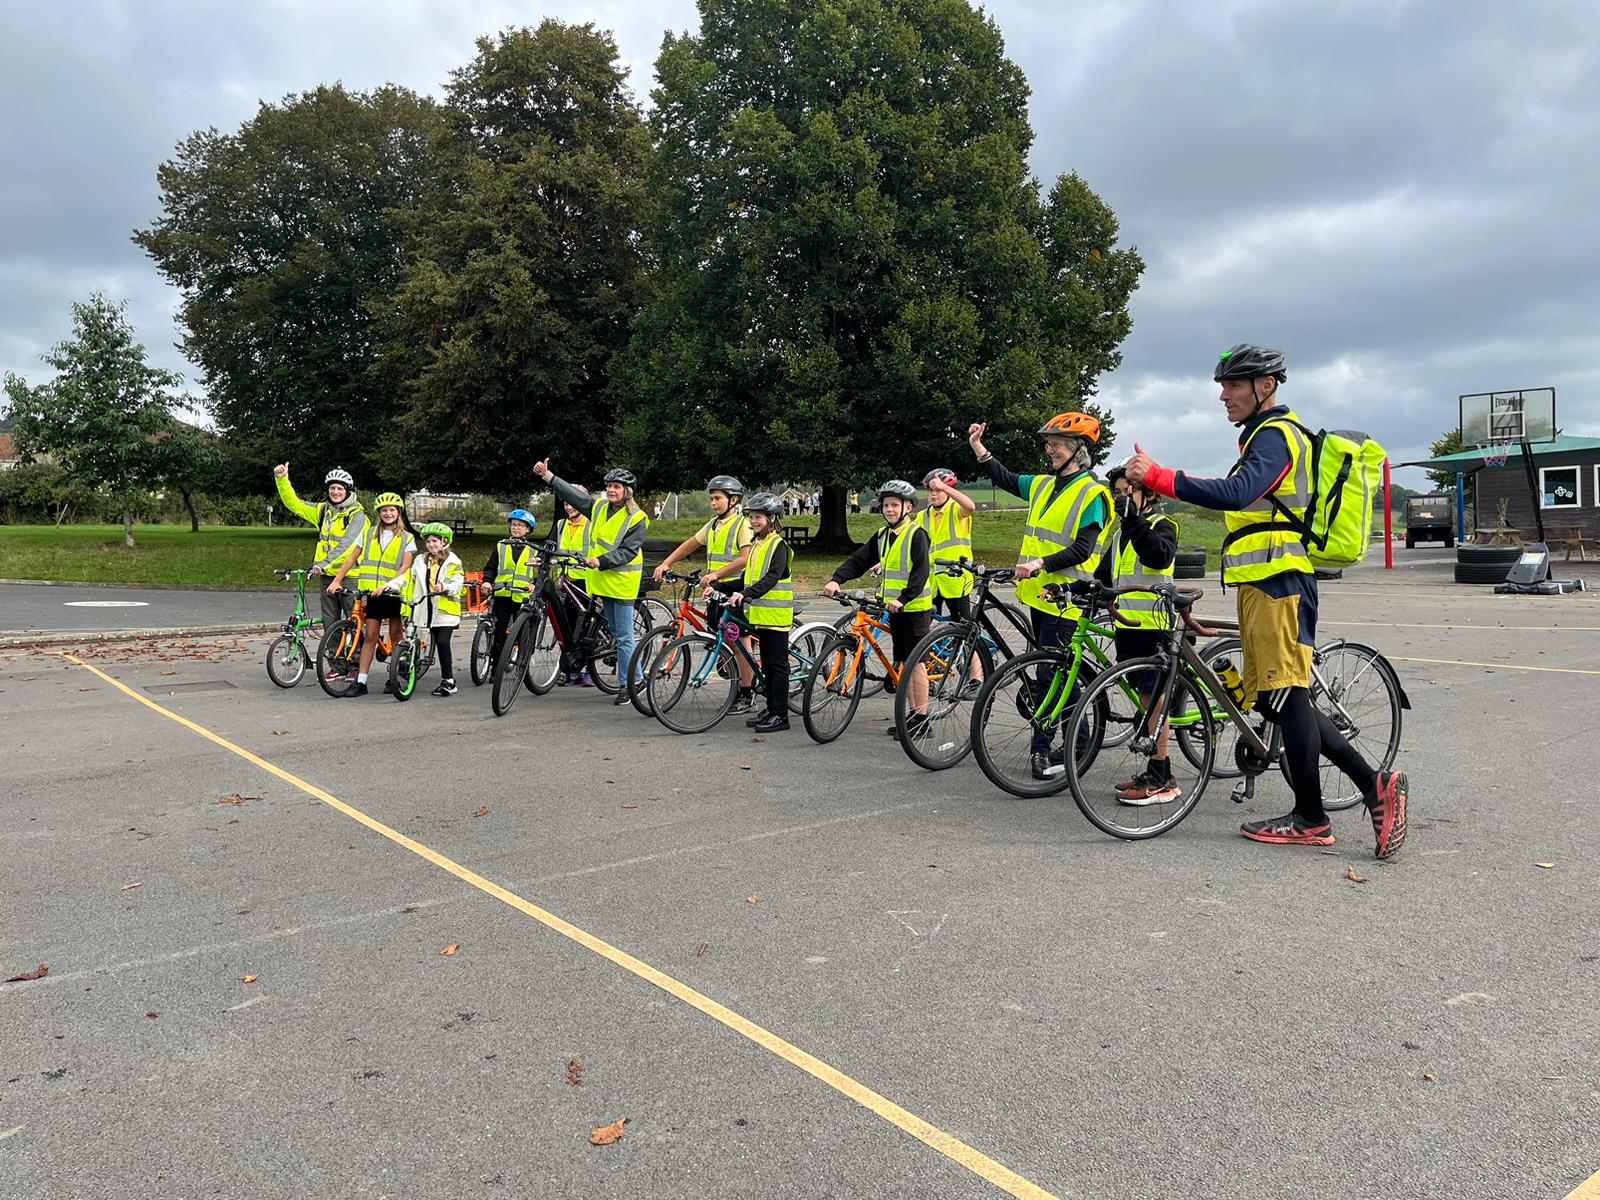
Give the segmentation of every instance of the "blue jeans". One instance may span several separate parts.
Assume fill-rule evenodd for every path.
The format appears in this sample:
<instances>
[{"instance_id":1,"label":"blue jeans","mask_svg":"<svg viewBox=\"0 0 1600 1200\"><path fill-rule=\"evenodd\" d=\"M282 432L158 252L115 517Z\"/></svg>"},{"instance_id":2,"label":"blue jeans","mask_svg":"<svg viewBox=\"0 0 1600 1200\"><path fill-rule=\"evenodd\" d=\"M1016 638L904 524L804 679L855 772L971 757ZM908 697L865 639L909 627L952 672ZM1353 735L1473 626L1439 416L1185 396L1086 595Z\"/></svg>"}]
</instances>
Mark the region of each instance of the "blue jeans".
<instances>
[{"instance_id":1,"label":"blue jeans","mask_svg":"<svg viewBox=\"0 0 1600 1200\"><path fill-rule=\"evenodd\" d=\"M619 680L626 681L636 642L634 628L634 601L602 597L602 611L604 619L611 630L617 647L617 671Z\"/></svg>"}]
</instances>

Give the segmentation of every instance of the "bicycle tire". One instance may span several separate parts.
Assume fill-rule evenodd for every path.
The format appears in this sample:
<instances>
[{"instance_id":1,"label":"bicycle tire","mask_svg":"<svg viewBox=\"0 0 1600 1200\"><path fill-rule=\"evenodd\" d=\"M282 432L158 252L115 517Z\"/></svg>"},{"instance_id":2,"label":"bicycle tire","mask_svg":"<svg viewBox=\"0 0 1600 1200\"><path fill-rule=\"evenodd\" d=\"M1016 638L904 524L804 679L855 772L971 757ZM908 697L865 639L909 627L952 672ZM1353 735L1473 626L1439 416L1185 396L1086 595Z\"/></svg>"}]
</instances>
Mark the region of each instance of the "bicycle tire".
<instances>
[{"instance_id":1,"label":"bicycle tire","mask_svg":"<svg viewBox=\"0 0 1600 1200\"><path fill-rule=\"evenodd\" d=\"M325 693L334 698L342 698L349 695L356 682L350 676L359 669L359 659L363 628L348 617L335 622L324 634L317 656L317 679ZM328 675L339 673L343 678L333 681Z\"/></svg>"},{"instance_id":2,"label":"bicycle tire","mask_svg":"<svg viewBox=\"0 0 1600 1200\"><path fill-rule=\"evenodd\" d=\"M637 617L643 621L643 629L639 630L636 620L636 635L641 638L662 625L672 626L676 619L676 610L666 602L655 596L641 596L637 601L635 607Z\"/></svg>"},{"instance_id":3,"label":"bicycle tire","mask_svg":"<svg viewBox=\"0 0 1600 1200\"><path fill-rule=\"evenodd\" d=\"M863 696L867 655L855 637L839 636L828 644L818 656L806 678L802 695L802 721L809 736L820 745L835 741L848 728ZM860 662L855 661L859 652Z\"/></svg>"},{"instance_id":4,"label":"bicycle tire","mask_svg":"<svg viewBox=\"0 0 1600 1200\"><path fill-rule=\"evenodd\" d=\"M862 697L869 698L880 694L887 685L887 676L881 664L869 647L863 657L859 673L863 676ZM834 630L839 637L850 636L854 628L855 618L854 613L848 613L831 623Z\"/></svg>"},{"instance_id":5,"label":"bicycle tire","mask_svg":"<svg viewBox=\"0 0 1600 1200\"><path fill-rule=\"evenodd\" d=\"M493 622L480 620L476 629L472 643L469 667L470 677L474 686L481 686L490 680L493 666L492 653Z\"/></svg>"},{"instance_id":6,"label":"bicycle tire","mask_svg":"<svg viewBox=\"0 0 1600 1200\"><path fill-rule=\"evenodd\" d=\"M523 688L530 661L535 630L530 627L533 614L523 613L517 617L508 631L504 645L495 666L491 694L491 708L497 717L505 715L514 705Z\"/></svg>"},{"instance_id":7,"label":"bicycle tire","mask_svg":"<svg viewBox=\"0 0 1600 1200\"><path fill-rule=\"evenodd\" d=\"M414 693L419 676L417 668L418 646L414 640L408 639L398 644L390 656L389 667L390 692L399 703L409 700Z\"/></svg>"},{"instance_id":8,"label":"bicycle tire","mask_svg":"<svg viewBox=\"0 0 1600 1200\"><path fill-rule=\"evenodd\" d=\"M524 683L534 695L543 696L552 690L561 674L562 666L562 647L558 631L547 610L535 614L538 624L530 655L530 661Z\"/></svg>"},{"instance_id":9,"label":"bicycle tire","mask_svg":"<svg viewBox=\"0 0 1600 1200\"><path fill-rule=\"evenodd\" d=\"M1140 698L1131 676L1163 667L1162 658L1129 659L1101 672L1086 688L1067 724L1064 743L1068 748L1066 777L1076 805L1089 822L1106 834L1125 840L1143 840L1164 834L1183 820L1198 805L1212 776L1211 767L1215 754L1215 729L1209 705L1191 697L1196 683L1180 671L1172 685L1170 711L1192 713L1195 725L1170 731L1172 741L1185 736L1202 751L1195 775L1176 800L1166 804L1137 805L1117 800L1114 788L1106 782L1125 772L1136 775L1147 764L1149 752L1137 737L1125 744L1123 754L1096 752L1093 764L1080 763L1075 749L1083 740L1094 741L1093 734L1082 727L1096 712L1127 701L1138 714L1138 727L1145 727L1149 708ZM1169 748L1169 761L1176 761Z\"/></svg>"},{"instance_id":10,"label":"bicycle tire","mask_svg":"<svg viewBox=\"0 0 1600 1200\"><path fill-rule=\"evenodd\" d=\"M279 635L268 647L265 666L268 677L279 688L288 689L296 687L303 680L307 667L311 665L308 653L298 635L285 633Z\"/></svg>"},{"instance_id":11,"label":"bicycle tire","mask_svg":"<svg viewBox=\"0 0 1600 1200\"><path fill-rule=\"evenodd\" d=\"M1336 695L1327 696L1314 686L1311 700L1332 722L1369 765L1379 771L1390 770L1399 751L1403 722L1400 684L1391 664L1375 647L1356 642L1332 642L1318 649L1319 671ZM1329 811L1342 811L1364 801L1361 791L1336 767L1324 758L1319 764L1323 805ZM1288 780L1287 761L1281 757L1278 765ZM1385 700L1379 701L1373 687L1381 687ZM1356 736L1352 737L1350 719L1355 720Z\"/></svg>"},{"instance_id":12,"label":"bicycle tire","mask_svg":"<svg viewBox=\"0 0 1600 1200\"><path fill-rule=\"evenodd\" d=\"M1083 696L1062 707L1053 697L1070 669L1071 657L1061 648L1048 648L1019 655L998 666L988 677L974 702L969 735L973 757L991 783L1012 795L1032 799L1053 796L1067 790L1065 752L1055 748L1056 739L1063 736L1075 705ZM1032 754L1040 732L1047 737L1047 752L1061 767L1041 781L1032 777ZM1084 749L1083 759L1091 762L1104 731L1103 718L1095 728L1096 745ZM1043 693L1034 672L1045 665L1054 668ZM1060 714L1041 727L1039 713L1045 707ZM1081 664L1074 690L1086 687L1085 664Z\"/></svg>"},{"instance_id":13,"label":"bicycle tire","mask_svg":"<svg viewBox=\"0 0 1600 1200\"><path fill-rule=\"evenodd\" d=\"M793 706L803 692L805 682L813 664L836 635L832 625L822 621L809 621L791 629L789 645L789 661L790 671L787 692Z\"/></svg>"},{"instance_id":14,"label":"bicycle tire","mask_svg":"<svg viewBox=\"0 0 1600 1200\"><path fill-rule=\"evenodd\" d=\"M634 657L630 666L629 699L636 711L645 716L654 716L654 710L649 683L650 660L667 642L679 635L672 624L655 626L636 647Z\"/></svg>"},{"instance_id":15,"label":"bicycle tire","mask_svg":"<svg viewBox=\"0 0 1600 1200\"><path fill-rule=\"evenodd\" d=\"M984 679L995 669L986 634L972 622L956 622L932 629L912 650L907 667L908 673L921 663L928 668L929 700L927 720L915 737L906 734L910 710L909 688L898 688L895 697L895 721L901 732L900 743L907 756L922 769L937 771L955 766L971 752L971 706L976 700L977 688L967 695L974 658L981 666Z\"/></svg>"},{"instance_id":16,"label":"bicycle tire","mask_svg":"<svg viewBox=\"0 0 1600 1200\"><path fill-rule=\"evenodd\" d=\"M680 734L698 734L711 729L731 711L737 698L739 679L737 666L732 649L720 640L699 635L690 635L669 641L660 651L664 672L670 669L677 674L669 681L673 688L670 699L659 691L655 699L655 716L665 727ZM707 667L704 660L707 655L716 655L714 666ZM652 674L652 681L662 679L664 675Z\"/></svg>"}]
</instances>

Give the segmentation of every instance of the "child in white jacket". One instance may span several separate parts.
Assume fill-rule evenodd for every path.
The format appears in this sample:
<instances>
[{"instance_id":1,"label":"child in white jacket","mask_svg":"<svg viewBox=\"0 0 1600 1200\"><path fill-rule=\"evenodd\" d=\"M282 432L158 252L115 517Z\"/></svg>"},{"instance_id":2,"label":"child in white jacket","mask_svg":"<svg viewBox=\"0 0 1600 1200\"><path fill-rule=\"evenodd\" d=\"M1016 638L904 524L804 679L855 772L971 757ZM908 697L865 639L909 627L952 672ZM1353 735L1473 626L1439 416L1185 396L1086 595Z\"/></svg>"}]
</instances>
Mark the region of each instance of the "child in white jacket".
<instances>
[{"instance_id":1,"label":"child in white jacket","mask_svg":"<svg viewBox=\"0 0 1600 1200\"><path fill-rule=\"evenodd\" d=\"M418 529L426 552L416 557L409 571L385 584L385 589L402 593L414 612L418 628L426 627L441 670L441 681L431 694L442 697L455 695L458 691L453 675L451 637L460 623L461 597L466 582L462 562L449 548L454 534L449 525L434 521Z\"/></svg>"}]
</instances>

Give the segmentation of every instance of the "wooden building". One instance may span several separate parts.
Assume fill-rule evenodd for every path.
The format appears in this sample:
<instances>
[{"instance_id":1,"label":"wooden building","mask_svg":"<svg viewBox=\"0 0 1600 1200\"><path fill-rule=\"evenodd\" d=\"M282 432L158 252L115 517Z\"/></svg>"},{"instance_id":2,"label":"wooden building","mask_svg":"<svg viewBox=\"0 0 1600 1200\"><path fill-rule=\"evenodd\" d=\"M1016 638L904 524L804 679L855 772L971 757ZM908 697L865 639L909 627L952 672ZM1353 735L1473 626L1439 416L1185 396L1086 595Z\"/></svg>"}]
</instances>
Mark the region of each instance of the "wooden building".
<instances>
[{"instance_id":1,"label":"wooden building","mask_svg":"<svg viewBox=\"0 0 1600 1200\"><path fill-rule=\"evenodd\" d=\"M1600 546L1600 438L1559 434L1552 442L1532 445L1539 508L1549 542L1558 543L1579 535L1592 555ZM1505 501L1506 522L1525 542L1536 539L1536 524L1529 491L1527 471L1520 448L1511 448L1505 466L1485 467L1481 451L1466 451L1408 464L1435 470L1457 470L1464 474L1465 495L1479 531L1495 528L1501 501ZM1561 547L1551 544L1559 556Z\"/></svg>"}]
</instances>

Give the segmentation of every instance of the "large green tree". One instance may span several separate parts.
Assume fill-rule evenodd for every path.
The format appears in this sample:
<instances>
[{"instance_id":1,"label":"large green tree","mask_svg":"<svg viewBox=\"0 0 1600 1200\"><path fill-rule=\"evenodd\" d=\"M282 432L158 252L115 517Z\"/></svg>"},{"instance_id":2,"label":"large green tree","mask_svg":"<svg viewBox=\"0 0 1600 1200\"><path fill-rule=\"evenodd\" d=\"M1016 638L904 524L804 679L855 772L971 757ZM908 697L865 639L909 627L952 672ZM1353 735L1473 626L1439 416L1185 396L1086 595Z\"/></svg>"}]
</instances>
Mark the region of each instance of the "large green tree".
<instances>
[{"instance_id":1,"label":"large green tree","mask_svg":"<svg viewBox=\"0 0 1600 1200\"><path fill-rule=\"evenodd\" d=\"M533 486L532 462L552 453L562 474L583 479L600 464L614 419L606 372L646 294L647 279L639 242L650 135L631 97L613 37L594 28L546 20L534 29L512 29L478 41L476 58L454 74L446 95L448 132L440 144L440 180L412 220L404 273L384 316L388 347L383 373L401 399L400 417L386 446L392 477L407 483L502 492L524 492Z\"/></svg>"},{"instance_id":2,"label":"large green tree","mask_svg":"<svg viewBox=\"0 0 1600 1200\"><path fill-rule=\"evenodd\" d=\"M300 459L319 479L321 468L343 464L363 483L374 480L376 432L393 417L395 399L372 375L378 357L373 315L399 279L403 213L414 207L431 170L439 120L436 104L396 87L355 94L335 84L260 106L256 115L233 134L208 129L188 137L159 169L162 215L134 237L183 295L184 352L202 368L212 414L237 454L263 464Z\"/></svg>"},{"instance_id":3,"label":"large green tree","mask_svg":"<svg viewBox=\"0 0 1600 1200\"><path fill-rule=\"evenodd\" d=\"M169 390L181 382L176 374L150 366L123 309L97 292L86 302L73 304L73 335L41 357L57 374L46 382L32 387L22 377L8 373L4 382L19 452L30 458L48 456L64 468L69 479L107 491L120 505L126 546L133 548L133 501L138 494L159 482L162 467L156 439L171 429L174 400Z\"/></svg>"},{"instance_id":4,"label":"large green tree","mask_svg":"<svg viewBox=\"0 0 1600 1200\"><path fill-rule=\"evenodd\" d=\"M990 421L990 443L1004 455L1035 457L1033 431L1053 412L1086 405L1129 329L1127 302L1143 267L1137 252L1116 246L1117 223L1110 209L1075 175L1061 178L1044 201L1028 170L1027 82L1005 52L995 22L962 0L700 0L700 33L666 38L657 65L649 238L659 290L613 370L624 403L617 448L651 482L682 486L724 469L761 481L804 479L824 484L823 538L843 541L845 485L964 461L967 423Z\"/></svg>"}]
</instances>

